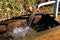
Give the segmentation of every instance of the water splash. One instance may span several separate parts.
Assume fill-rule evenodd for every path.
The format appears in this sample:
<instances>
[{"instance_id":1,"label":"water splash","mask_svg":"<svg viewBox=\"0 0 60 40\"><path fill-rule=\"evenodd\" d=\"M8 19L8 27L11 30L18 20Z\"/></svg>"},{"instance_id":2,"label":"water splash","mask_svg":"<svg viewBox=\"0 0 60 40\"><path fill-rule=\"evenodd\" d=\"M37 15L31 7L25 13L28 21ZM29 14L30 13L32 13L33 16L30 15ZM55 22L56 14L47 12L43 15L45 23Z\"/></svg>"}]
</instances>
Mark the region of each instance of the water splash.
<instances>
[{"instance_id":1,"label":"water splash","mask_svg":"<svg viewBox=\"0 0 60 40\"><path fill-rule=\"evenodd\" d=\"M13 39L17 39L17 38L25 36L28 32L30 28L30 26L32 22L33 18L34 19L36 12L36 8L35 11L30 17L27 24L23 26L25 27L24 28L19 25L22 25L18 22L17 21L16 26L12 31L12 36L15 38ZM19 26L21 27L16 27Z\"/></svg>"},{"instance_id":2,"label":"water splash","mask_svg":"<svg viewBox=\"0 0 60 40\"><path fill-rule=\"evenodd\" d=\"M17 28L17 27L13 29L12 36L15 38L21 37L25 36L29 29L29 27L21 28L23 27Z\"/></svg>"}]
</instances>

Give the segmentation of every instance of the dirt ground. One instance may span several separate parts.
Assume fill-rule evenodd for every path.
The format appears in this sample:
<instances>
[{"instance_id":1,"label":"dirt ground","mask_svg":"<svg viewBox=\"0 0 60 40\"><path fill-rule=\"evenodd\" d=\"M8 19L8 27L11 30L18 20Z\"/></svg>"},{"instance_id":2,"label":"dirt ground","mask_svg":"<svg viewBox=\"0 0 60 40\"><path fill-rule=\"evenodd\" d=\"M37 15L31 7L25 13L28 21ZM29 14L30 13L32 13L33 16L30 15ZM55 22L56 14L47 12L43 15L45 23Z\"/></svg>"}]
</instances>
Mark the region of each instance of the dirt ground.
<instances>
[{"instance_id":1,"label":"dirt ground","mask_svg":"<svg viewBox=\"0 0 60 40\"><path fill-rule=\"evenodd\" d=\"M60 23L60 14L56 19L56 21Z\"/></svg>"},{"instance_id":2,"label":"dirt ground","mask_svg":"<svg viewBox=\"0 0 60 40\"><path fill-rule=\"evenodd\" d=\"M17 39L18 40L60 40L60 26L57 26L57 27L50 29L37 33L36 32L32 30L29 32L28 33L25 37Z\"/></svg>"}]
</instances>

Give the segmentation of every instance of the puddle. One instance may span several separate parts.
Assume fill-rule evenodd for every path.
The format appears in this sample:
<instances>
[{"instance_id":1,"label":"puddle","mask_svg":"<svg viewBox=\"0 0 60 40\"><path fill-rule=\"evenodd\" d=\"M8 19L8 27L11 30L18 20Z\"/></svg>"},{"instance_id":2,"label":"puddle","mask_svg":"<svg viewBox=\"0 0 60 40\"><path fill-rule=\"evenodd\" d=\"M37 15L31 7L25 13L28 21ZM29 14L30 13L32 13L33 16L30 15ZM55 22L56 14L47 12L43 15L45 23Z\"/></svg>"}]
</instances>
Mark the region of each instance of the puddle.
<instances>
[{"instance_id":1,"label":"puddle","mask_svg":"<svg viewBox=\"0 0 60 40\"><path fill-rule=\"evenodd\" d=\"M33 29L38 32L43 31L47 29L49 29L57 26L60 25L56 20L55 21L53 17L52 17L48 14L46 15L42 15L41 19L35 24L32 25L32 29Z\"/></svg>"}]
</instances>

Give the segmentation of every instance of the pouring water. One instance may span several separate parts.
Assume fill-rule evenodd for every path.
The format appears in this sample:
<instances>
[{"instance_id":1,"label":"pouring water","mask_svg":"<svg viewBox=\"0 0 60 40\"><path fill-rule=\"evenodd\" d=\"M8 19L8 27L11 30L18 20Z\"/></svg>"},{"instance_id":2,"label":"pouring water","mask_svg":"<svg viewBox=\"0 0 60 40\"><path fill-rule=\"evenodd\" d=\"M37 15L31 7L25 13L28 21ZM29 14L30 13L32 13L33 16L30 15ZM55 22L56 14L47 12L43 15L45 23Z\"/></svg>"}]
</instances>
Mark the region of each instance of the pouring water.
<instances>
[{"instance_id":1,"label":"pouring water","mask_svg":"<svg viewBox=\"0 0 60 40\"><path fill-rule=\"evenodd\" d=\"M24 28L22 27L15 27L12 31L12 35L16 40L16 38L25 36L28 32L30 28L30 26L35 16L37 10L35 9L37 8L34 9L35 11L30 17L27 24L26 24ZM18 22L17 24L19 24Z\"/></svg>"}]
</instances>

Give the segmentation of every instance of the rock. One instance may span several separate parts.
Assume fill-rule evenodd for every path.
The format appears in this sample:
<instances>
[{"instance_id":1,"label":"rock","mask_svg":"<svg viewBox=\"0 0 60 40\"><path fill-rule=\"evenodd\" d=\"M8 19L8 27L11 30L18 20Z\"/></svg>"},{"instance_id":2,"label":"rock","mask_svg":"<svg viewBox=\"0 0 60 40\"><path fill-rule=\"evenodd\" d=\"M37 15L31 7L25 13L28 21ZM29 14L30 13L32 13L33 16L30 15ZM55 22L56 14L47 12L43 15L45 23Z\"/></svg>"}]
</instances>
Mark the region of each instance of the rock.
<instances>
[{"instance_id":1,"label":"rock","mask_svg":"<svg viewBox=\"0 0 60 40\"><path fill-rule=\"evenodd\" d=\"M0 25L0 32L3 32L7 30L5 26L6 25Z\"/></svg>"}]
</instances>

